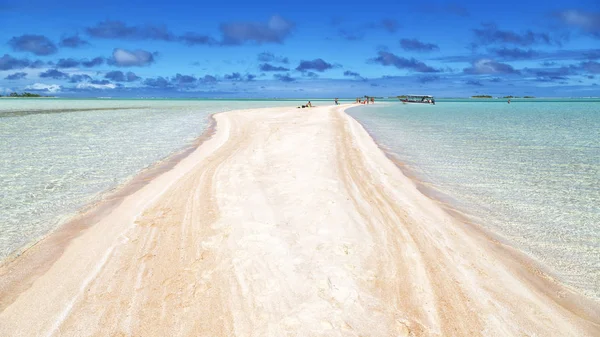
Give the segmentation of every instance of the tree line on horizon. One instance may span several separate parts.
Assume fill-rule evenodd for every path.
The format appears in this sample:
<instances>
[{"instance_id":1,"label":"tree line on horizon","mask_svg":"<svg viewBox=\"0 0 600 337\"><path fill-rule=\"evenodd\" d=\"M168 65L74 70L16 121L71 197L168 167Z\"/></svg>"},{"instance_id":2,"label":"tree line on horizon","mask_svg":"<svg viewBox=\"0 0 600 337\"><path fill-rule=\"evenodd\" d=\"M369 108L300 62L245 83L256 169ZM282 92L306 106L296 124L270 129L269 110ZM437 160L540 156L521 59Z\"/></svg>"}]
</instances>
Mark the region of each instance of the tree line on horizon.
<instances>
[{"instance_id":1,"label":"tree line on horizon","mask_svg":"<svg viewBox=\"0 0 600 337\"><path fill-rule=\"evenodd\" d=\"M471 98L493 98L493 96L489 95L473 95L475 96L471 96ZM521 98L520 96L514 96L511 95L507 96L501 97L507 99L517 98ZM535 98L535 96L523 96L522 98Z\"/></svg>"},{"instance_id":2,"label":"tree line on horizon","mask_svg":"<svg viewBox=\"0 0 600 337\"><path fill-rule=\"evenodd\" d=\"M26 92L24 92L20 94L16 92L13 92L6 96L0 95L0 97L24 97L28 98L35 97L51 97L49 96L44 96L37 94Z\"/></svg>"}]
</instances>

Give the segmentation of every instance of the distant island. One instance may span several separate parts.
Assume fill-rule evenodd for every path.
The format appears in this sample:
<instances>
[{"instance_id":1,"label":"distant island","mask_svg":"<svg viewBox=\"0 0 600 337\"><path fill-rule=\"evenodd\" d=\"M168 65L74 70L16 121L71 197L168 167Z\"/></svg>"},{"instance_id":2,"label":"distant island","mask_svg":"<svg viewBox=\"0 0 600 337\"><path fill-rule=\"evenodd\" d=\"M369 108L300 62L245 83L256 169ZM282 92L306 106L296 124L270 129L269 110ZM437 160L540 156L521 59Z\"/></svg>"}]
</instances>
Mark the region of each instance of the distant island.
<instances>
[{"instance_id":1,"label":"distant island","mask_svg":"<svg viewBox=\"0 0 600 337\"><path fill-rule=\"evenodd\" d=\"M494 98L493 96L489 95L473 95L475 96L471 96L471 98L479 98L490 99ZM517 99L522 97L518 96L514 96L510 95L508 96L504 96L501 98L506 99L511 99L515 98ZM522 98L528 99L529 98L535 98L535 96L523 96ZM499 96L498 98L500 98Z\"/></svg>"},{"instance_id":2,"label":"distant island","mask_svg":"<svg viewBox=\"0 0 600 337\"><path fill-rule=\"evenodd\" d=\"M46 97L55 97L53 96L45 96L37 94L26 92L21 93L21 94L14 92L6 96L4 96L0 95L0 97L20 98L27 98Z\"/></svg>"},{"instance_id":3,"label":"distant island","mask_svg":"<svg viewBox=\"0 0 600 337\"><path fill-rule=\"evenodd\" d=\"M502 98L509 98L507 99L514 98L522 98L518 96L505 96ZM523 98L535 98L535 96L523 96Z\"/></svg>"}]
</instances>

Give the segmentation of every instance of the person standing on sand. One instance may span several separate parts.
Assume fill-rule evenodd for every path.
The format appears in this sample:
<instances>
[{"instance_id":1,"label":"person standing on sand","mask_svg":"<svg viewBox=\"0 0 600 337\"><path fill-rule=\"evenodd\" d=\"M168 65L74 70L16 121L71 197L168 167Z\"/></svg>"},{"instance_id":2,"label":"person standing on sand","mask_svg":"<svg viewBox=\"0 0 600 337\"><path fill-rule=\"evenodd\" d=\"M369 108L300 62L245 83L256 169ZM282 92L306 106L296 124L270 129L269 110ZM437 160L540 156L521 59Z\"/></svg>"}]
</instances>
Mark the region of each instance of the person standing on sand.
<instances>
[{"instance_id":1,"label":"person standing on sand","mask_svg":"<svg viewBox=\"0 0 600 337\"><path fill-rule=\"evenodd\" d=\"M374 104L374 97L371 97L370 100L371 100L371 104Z\"/></svg>"},{"instance_id":2,"label":"person standing on sand","mask_svg":"<svg viewBox=\"0 0 600 337\"><path fill-rule=\"evenodd\" d=\"M334 99L335 105L339 105L338 100L338 98L336 98Z\"/></svg>"}]
</instances>

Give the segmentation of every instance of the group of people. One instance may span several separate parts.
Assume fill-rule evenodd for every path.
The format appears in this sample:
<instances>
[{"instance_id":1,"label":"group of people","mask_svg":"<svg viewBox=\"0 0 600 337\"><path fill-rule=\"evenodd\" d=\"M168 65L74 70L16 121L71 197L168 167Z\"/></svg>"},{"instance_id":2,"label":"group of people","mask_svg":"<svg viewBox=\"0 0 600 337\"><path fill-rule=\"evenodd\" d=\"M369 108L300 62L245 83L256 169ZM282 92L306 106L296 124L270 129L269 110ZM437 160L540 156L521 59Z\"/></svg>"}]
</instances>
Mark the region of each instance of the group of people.
<instances>
[{"instance_id":1,"label":"group of people","mask_svg":"<svg viewBox=\"0 0 600 337\"><path fill-rule=\"evenodd\" d=\"M354 103L361 104L369 104L369 102L374 105L375 101L374 97L365 97L364 101L363 99L362 101L361 98L356 98L356 102Z\"/></svg>"},{"instance_id":2,"label":"group of people","mask_svg":"<svg viewBox=\"0 0 600 337\"><path fill-rule=\"evenodd\" d=\"M369 103L373 104L376 102L375 101L374 97L365 97L364 101L363 99L362 101L361 98L356 98L356 102L354 103L361 104L369 104ZM313 107L311 101L308 101L308 103L304 105L299 106L298 108L308 108ZM335 105L340 105L339 100L340 99L336 98L334 100Z\"/></svg>"},{"instance_id":3,"label":"group of people","mask_svg":"<svg viewBox=\"0 0 600 337\"><path fill-rule=\"evenodd\" d=\"M312 101L307 101L309 102L305 105L302 105L297 108L306 108L313 107L312 103L310 102Z\"/></svg>"}]
</instances>

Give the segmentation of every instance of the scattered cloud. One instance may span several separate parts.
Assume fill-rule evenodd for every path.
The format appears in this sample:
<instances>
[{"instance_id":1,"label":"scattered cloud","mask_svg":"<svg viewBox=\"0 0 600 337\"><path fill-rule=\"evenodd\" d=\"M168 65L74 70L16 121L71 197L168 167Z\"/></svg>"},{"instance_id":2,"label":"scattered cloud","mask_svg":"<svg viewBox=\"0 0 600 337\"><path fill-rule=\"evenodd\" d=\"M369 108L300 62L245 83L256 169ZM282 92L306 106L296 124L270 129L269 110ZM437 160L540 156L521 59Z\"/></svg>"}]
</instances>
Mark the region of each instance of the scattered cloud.
<instances>
[{"instance_id":1,"label":"scattered cloud","mask_svg":"<svg viewBox=\"0 0 600 337\"><path fill-rule=\"evenodd\" d=\"M205 75L204 77L200 78L199 77L199 82L203 83L204 84L216 84L218 81L216 77L211 75Z\"/></svg>"},{"instance_id":2,"label":"scattered cloud","mask_svg":"<svg viewBox=\"0 0 600 337\"><path fill-rule=\"evenodd\" d=\"M297 70L302 72L310 70L312 70L320 72L333 68L333 65L324 61L325 60L323 60L319 58L311 61L302 60L296 69Z\"/></svg>"},{"instance_id":3,"label":"scattered cloud","mask_svg":"<svg viewBox=\"0 0 600 337\"><path fill-rule=\"evenodd\" d=\"M81 61L81 65L88 68L98 66L104 64L105 60L105 59L101 57L97 57L90 60L86 59L82 59Z\"/></svg>"},{"instance_id":4,"label":"scattered cloud","mask_svg":"<svg viewBox=\"0 0 600 337\"><path fill-rule=\"evenodd\" d=\"M224 77L225 80L229 80L238 81L243 79L243 77L240 73L236 72L235 72L231 74L225 74Z\"/></svg>"},{"instance_id":5,"label":"scattered cloud","mask_svg":"<svg viewBox=\"0 0 600 337\"><path fill-rule=\"evenodd\" d=\"M568 9L570 10L565 10L555 13L556 17L563 23L569 26L577 28L586 33L596 38L600 38L600 12L583 11L572 9Z\"/></svg>"},{"instance_id":6,"label":"scattered cloud","mask_svg":"<svg viewBox=\"0 0 600 337\"><path fill-rule=\"evenodd\" d=\"M289 74L274 74L273 77L278 80L282 82L292 82L296 81L296 79L291 77Z\"/></svg>"},{"instance_id":7,"label":"scattered cloud","mask_svg":"<svg viewBox=\"0 0 600 337\"><path fill-rule=\"evenodd\" d=\"M563 82L567 80L568 80L568 78L564 76L547 76L543 77L538 77L534 79L534 81L539 82Z\"/></svg>"},{"instance_id":8,"label":"scattered cloud","mask_svg":"<svg viewBox=\"0 0 600 337\"><path fill-rule=\"evenodd\" d=\"M88 68L93 67L104 64L104 58L100 57L97 57L91 60L87 59L82 59L78 60L71 58L64 59L60 59L53 65L57 68L76 68L82 66ZM49 64L52 65L51 61Z\"/></svg>"},{"instance_id":9,"label":"scattered cloud","mask_svg":"<svg viewBox=\"0 0 600 337\"><path fill-rule=\"evenodd\" d=\"M180 42L189 46L202 45L214 46L223 45L239 45L247 43L263 44L270 43L282 43L291 33L295 25L291 22L278 15L274 15L266 22L236 22L222 23L219 28L222 36L220 41L208 35L195 32L189 32L179 35L173 33L164 25L149 24L139 25L129 25L123 21L115 20L108 20L102 21L93 26L86 28L86 32L90 37L105 39L138 40L154 40L172 42Z\"/></svg>"},{"instance_id":10,"label":"scattered cloud","mask_svg":"<svg viewBox=\"0 0 600 337\"><path fill-rule=\"evenodd\" d=\"M109 64L110 64L122 67L145 66L152 64L154 61L154 55L147 51L141 50L137 50L131 51L119 48L115 48L113 52L112 59L109 60Z\"/></svg>"},{"instance_id":11,"label":"scattered cloud","mask_svg":"<svg viewBox=\"0 0 600 337\"><path fill-rule=\"evenodd\" d=\"M7 80L18 80L26 78L27 74L28 73L22 72L18 72L9 75L4 78Z\"/></svg>"},{"instance_id":12,"label":"scattered cloud","mask_svg":"<svg viewBox=\"0 0 600 337\"><path fill-rule=\"evenodd\" d=\"M277 56L272 53L268 52L263 52L259 54L258 53L257 60L263 62L275 62L287 64L289 63L289 59L287 57Z\"/></svg>"},{"instance_id":13,"label":"scattered cloud","mask_svg":"<svg viewBox=\"0 0 600 337\"><path fill-rule=\"evenodd\" d=\"M21 52L30 52L36 55L43 56L50 55L56 53L58 49L56 45L52 41L46 37L41 35L34 35L27 34L16 37L14 37L7 42L13 50Z\"/></svg>"},{"instance_id":14,"label":"scattered cloud","mask_svg":"<svg viewBox=\"0 0 600 337\"><path fill-rule=\"evenodd\" d=\"M467 80L465 83L465 84L473 86L483 86L483 85L480 81L476 80Z\"/></svg>"},{"instance_id":15,"label":"scattered cloud","mask_svg":"<svg viewBox=\"0 0 600 337\"><path fill-rule=\"evenodd\" d=\"M416 39L401 39L400 44L403 49L407 51L426 52L430 52L439 50L439 47L435 44L422 42Z\"/></svg>"},{"instance_id":16,"label":"scattered cloud","mask_svg":"<svg viewBox=\"0 0 600 337\"><path fill-rule=\"evenodd\" d=\"M167 79L163 77L157 77L155 78L148 78L143 81L143 84L150 87L159 88L168 88L172 86L170 81Z\"/></svg>"},{"instance_id":17,"label":"scattered cloud","mask_svg":"<svg viewBox=\"0 0 600 337\"><path fill-rule=\"evenodd\" d=\"M132 72L127 72L125 73L121 71L111 71L107 73L106 73L104 77L104 78L117 82L132 82L140 79L141 78L134 73Z\"/></svg>"},{"instance_id":18,"label":"scattered cloud","mask_svg":"<svg viewBox=\"0 0 600 337\"><path fill-rule=\"evenodd\" d=\"M295 25L291 22L278 15L273 15L267 23L257 22L236 22L224 23L220 25L223 40L222 43L226 45L239 45L249 42L258 44L273 43L282 43L291 33Z\"/></svg>"},{"instance_id":19,"label":"scattered cloud","mask_svg":"<svg viewBox=\"0 0 600 337\"><path fill-rule=\"evenodd\" d=\"M400 26L397 20L389 18L385 18L377 22L372 22L357 26L351 27L340 27L337 31L339 37L349 41L353 41L362 40L365 36L370 30L383 30L390 33L394 33L398 30Z\"/></svg>"},{"instance_id":20,"label":"scattered cloud","mask_svg":"<svg viewBox=\"0 0 600 337\"><path fill-rule=\"evenodd\" d=\"M424 76L421 76L417 78L417 81L420 83L429 83L438 81L442 78L440 76L436 75L428 75Z\"/></svg>"},{"instance_id":21,"label":"scattered cloud","mask_svg":"<svg viewBox=\"0 0 600 337\"><path fill-rule=\"evenodd\" d=\"M596 59L600 59L600 49L593 49L591 50L583 51L583 56L587 59L592 60Z\"/></svg>"},{"instance_id":22,"label":"scattered cloud","mask_svg":"<svg viewBox=\"0 0 600 337\"><path fill-rule=\"evenodd\" d=\"M346 71L342 74L345 76L358 77L360 77L360 74L356 72L350 71Z\"/></svg>"},{"instance_id":23,"label":"scattered cloud","mask_svg":"<svg viewBox=\"0 0 600 337\"><path fill-rule=\"evenodd\" d=\"M236 81L251 81L255 79L256 77L255 75L249 74L243 75L238 72L234 72L231 74L225 74L224 77L225 80Z\"/></svg>"},{"instance_id":24,"label":"scattered cloud","mask_svg":"<svg viewBox=\"0 0 600 337\"><path fill-rule=\"evenodd\" d=\"M62 37L60 43L58 44L62 47L71 48L77 48L89 45L89 42L82 39L77 35L72 35L74 36L66 36Z\"/></svg>"},{"instance_id":25,"label":"scattered cloud","mask_svg":"<svg viewBox=\"0 0 600 337\"><path fill-rule=\"evenodd\" d=\"M399 23L394 19L386 18L381 20L380 25L382 28L390 33L394 33L398 30L399 26Z\"/></svg>"},{"instance_id":26,"label":"scattered cloud","mask_svg":"<svg viewBox=\"0 0 600 337\"><path fill-rule=\"evenodd\" d=\"M531 49L526 49L528 50L517 48L501 48L499 49L492 49L491 51L497 56L503 59L508 60L530 60L539 57L539 52Z\"/></svg>"},{"instance_id":27,"label":"scattered cloud","mask_svg":"<svg viewBox=\"0 0 600 337\"><path fill-rule=\"evenodd\" d=\"M490 59L481 59L472 63L472 67L464 68L463 72L467 74L516 74L520 72L514 69L513 67L507 64L494 61Z\"/></svg>"},{"instance_id":28,"label":"scattered cloud","mask_svg":"<svg viewBox=\"0 0 600 337\"><path fill-rule=\"evenodd\" d=\"M595 61L586 61L588 62L583 62L580 64L580 68L587 72L596 74L600 74L600 63Z\"/></svg>"},{"instance_id":29,"label":"scattered cloud","mask_svg":"<svg viewBox=\"0 0 600 337\"><path fill-rule=\"evenodd\" d=\"M69 79L69 75L56 69L50 69L46 71L39 74L39 77L42 78L63 79Z\"/></svg>"},{"instance_id":30,"label":"scattered cloud","mask_svg":"<svg viewBox=\"0 0 600 337\"><path fill-rule=\"evenodd\" d=\"M89 75L83 74L74 74L76 75L71 75L69 81L71 83L76 83L88 81L92 81L92 79Z\"/></svg>"},{"instance_id":31,"label":"scattered cloud","mask_svg":"<svg viewBox=\"0 0 600 337\"><path fill-rule=\"evenodd\" d=\"M55 93L61 91L62 87L61 86L56 84L51 84L36 83L29 85L24 88L25 90L32 91L42 92Z\"/></svg>"},{"instance_id":32,"label":"scattered cloud","mask_svg":"<svg viewBox=\"0 0 600 337\"><path fill-rule=\"evenodd\" d=\"M32 63L30 60L26 59L18 59L11 56L7 54L4 54L0 59L0 70L11 70L22 69L28 67L30 67Z\"/></svg>"},{"instance_id":33,"label":"scattered cloud","mask_svg":"<svg viewBox=\"0 0 600 337\"><path fill-rule=\"evenodd\" d=\"M105 81L97 81L83 82L79 83L76 85L76 89L83 90L97 89L104 90L109 89L113 89L117 88L117 85L104 80Z\"/></svg>"},{"instance_id":34,"label":"scattered cloud","mask_svg":"<svg viewBox=\"0 0 600 337\"><path fill-rule=\"evenodd\" d=\"M546 33L537 33L530 30L521 33L505 30L501 30L494 24L489 23L483 24L481 28L477 28L472 30L475 35L475 45L509 44L521 46L530 46L536 44L543 44L547 45L558 44L560 45L560 41L551 37Z\"/></svg>"},{"instance_id":35,"label":"scattered cloud","mask_svg":"<svg viewBox=\"0 0 600 337\"><path fill-rule=\"evenodd\" d=\"M343 75L347 77L353 77L355 80L366 81L367 79L361 76L359 73L352 71L346 70L348 71L344 71Z\"/></svg>"},{"instance_id":36,"label":"scattered cloud","mask_svg":"<svg viewBox=\"0 0 600 337\"><path fill-rule=\"evenodd\" d=\"M523 71L528 74L533 75L540 78L556 78L560 77L563 80L565 76L572 75L576 73L576 67L570 67L562 66L564 67L548 68L527 68Z\"/></svg>"},{"instance_id":37,"label":"scattered cloud","mask_svg":"<svg viewBox=\"0 0 600 337\"><path fill-rule=\"evenodd\" d=\"M171 79L171 83L179 87L188 87L195 86L197 83L197 78L191 75L182 75L178 73Z\"/></svg>"},{"instance_id":38,"label":"scattered cloud","mask_svg":"<svg viewBox=\"0 0 600 337\"><path fill-rule=\"evenodd\" d=\"M80 61L75 60L71 58L66 58L68 59L59 59L59 60L56 64L56 68L74 68L79 66L80 65Z\"/></svg>"},{"instance_id":39,"label":"scattered cloud","mask_svg":"<svg viewBox=\"0 0 600 337\"><path fill-rule=\"evenodd\" d=\"M154 40L172 42L181 42L189 46L200 45L215 45L219 43L212 37L194 32L187 32L179 36L169 31L165 25L148 24L135 26L136 25L129 25L122 21L114 20L106 20L100 22L93 26L86 29L87 34L95 38L131 40Z\"/></svg>"},{"instance_id":40,"label":"scattered cloud","mask_svg":"<svg viewBox=\"0 0 600 337\"><path fill-rule=\"evenodd\" d=\"M124 22L116 20L106 20L98 23L94 26L86 28L87 34L95 38L112 39L144 40L155 40L172 41L175 37L167 29L165 25L152 25L148 24L141 26L129 26Z\"/></svg>"},{"instance_id":41,"label":"scattered cloud","mask_svg":"<svg viewBox=\"0 0 600 337\"><path fill-rule=\"evenodd\" d=\"M178 37L178 40L189 46L200 45L215 45L219 43L213 38L209 36L192 32L188 32Z\"/></svg>"},{"instance_id":42,"label":"scattered cloud","mask_svg":"<svg viewBox=\"0 0 600 337\"><path fill-rule=\"evenodd\" d=\"M259 66L259 69L262 71L268 72L275 71L289 71L289 68L284 67L280 66L275 66L268 63L264 63Z\"/></svg>"},{"instance_id":43,"label":"scattered cloud","mask_svg":"<svg viewBox=\"0 0 600 337\"><path fill-rule=\"evenodd\" d=\"M400 57L392 53L385 51L378 51L378 57L368 60L373 63L378 63L385 66L393 66L399 69L406 69L412 71L426 73L441 72L439 70L427 65L424 63L413 58L409 59L402 57Z\"/></svg>"}]
</instances>

